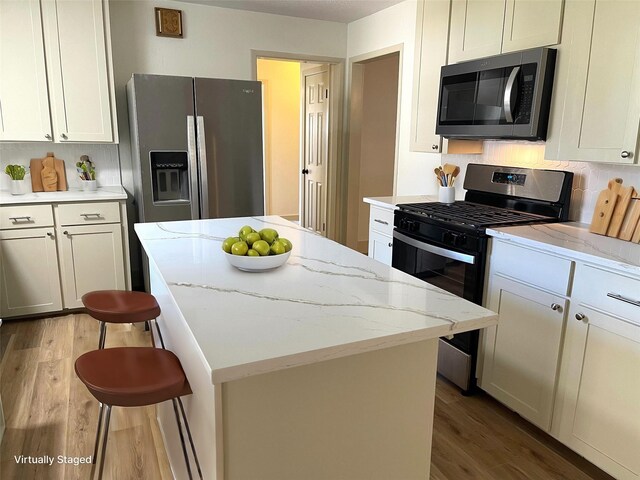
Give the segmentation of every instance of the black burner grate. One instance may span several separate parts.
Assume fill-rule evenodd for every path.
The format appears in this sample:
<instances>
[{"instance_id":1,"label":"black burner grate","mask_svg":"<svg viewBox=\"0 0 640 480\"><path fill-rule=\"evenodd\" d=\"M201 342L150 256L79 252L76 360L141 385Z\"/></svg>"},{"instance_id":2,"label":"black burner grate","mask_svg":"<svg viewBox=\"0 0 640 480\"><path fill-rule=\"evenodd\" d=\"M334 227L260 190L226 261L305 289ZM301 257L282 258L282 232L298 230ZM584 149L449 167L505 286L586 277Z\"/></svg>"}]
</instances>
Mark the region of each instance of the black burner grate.
<instances>
[{"instance_id":1,"label":"black burner grate","mask_svg":"<svg viewBox=\"0 0 640 480\"><path fill-rule=\"evenodd\" d=\"M477 227L487 227L523 223L528 223L550 221L557 220L552 217L532 214L524 212L463 201L458 201L452 204L436 203L425 203L405 204L400 206L401 210L406 210L418 213L432 219Z\"/></svg>"}]
</instances>

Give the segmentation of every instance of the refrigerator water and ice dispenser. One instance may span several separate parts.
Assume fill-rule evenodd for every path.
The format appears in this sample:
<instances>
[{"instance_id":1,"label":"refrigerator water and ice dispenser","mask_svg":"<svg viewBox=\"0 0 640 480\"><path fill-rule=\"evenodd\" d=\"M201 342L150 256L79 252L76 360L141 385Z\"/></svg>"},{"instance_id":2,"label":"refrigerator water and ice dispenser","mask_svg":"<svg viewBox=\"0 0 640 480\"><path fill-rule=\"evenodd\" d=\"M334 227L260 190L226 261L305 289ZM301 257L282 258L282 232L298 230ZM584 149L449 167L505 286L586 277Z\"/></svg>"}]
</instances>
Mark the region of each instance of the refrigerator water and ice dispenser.
<instances>
[{"instance_id":1,"label":"refrigerator water and ice dispenser","mask_svg":"<svg viewBox=\"0 0 640 480\"><path fill-rule=\"evenodd\" d=\"M149 151L152 183L152 196L154 204L171 203L181 203L190 201L189 180L189 173L187 152Z\"/></svg>"}]
</instances>

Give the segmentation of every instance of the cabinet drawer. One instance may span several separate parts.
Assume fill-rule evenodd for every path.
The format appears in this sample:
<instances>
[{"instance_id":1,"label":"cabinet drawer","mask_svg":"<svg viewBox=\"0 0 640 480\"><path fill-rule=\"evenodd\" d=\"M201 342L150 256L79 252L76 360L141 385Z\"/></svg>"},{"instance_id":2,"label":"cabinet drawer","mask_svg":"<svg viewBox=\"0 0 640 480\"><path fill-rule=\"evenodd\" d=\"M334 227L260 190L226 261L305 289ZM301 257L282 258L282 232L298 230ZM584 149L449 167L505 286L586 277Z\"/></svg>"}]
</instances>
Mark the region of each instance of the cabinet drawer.
<instances>
[{"instance_id":1,"label":"cabinet drawer","mask_svg":"<svg viewBox=\"0 0 640 480\"><path fill-rule=\"evenodd\" d=\"M72 225L80 225L102 223L120 223L120 210L118 202L100 202L98 203L77 203L61 204L57 206L59 224L63 226Z\"/></svg>"},{"instance_id":2,"label":"cabinet drawer","mask_svg":"<svg viewBox=\"0 0 640 480\"><path fill-rule=\"evenodd\" d=\"M573 297L581 299L581 303L599 309L616 316L622 317L633 323L640 325L640 279L605 270L587 265L579 264L576 270Z\"/></svg>"},{"instance_id":3,"label":"cabinet drawer","mask_svg":"<svg viewBox=\"0 0 640 480\"><path fill-rule=\"evenodd\" d=\"M490 265L491 273L499 273L532 285L538 286L546 290L563 295L567 295L569 286L573 262L568 259L525 247L494 239L493 238L490 257Z\"/></svg>"},{"instance_id":4,"label":"cabinet drawer","mask_svg":"<svg viewBox=\"0 0 640 480\"><path fill-rule=\"evenodd\" d=\"M53 215L51 205L39 205L34 205L4 206L0 207L0 229L4 230L8 229L27 228L53 226Z\"/></svg>"},{"instance_id":5,"label":"cabinet drawer","mask_svg":"<svg viewBox=\"0 0 640 480\"><path fill-rule=\"evenodd\" d=\"M370 224L369 222L370 229L377 231L383 234L391 236L393 232L393 226L394 210L376 207L372 205L370 209Z\"/></svg>"}]
</instances>

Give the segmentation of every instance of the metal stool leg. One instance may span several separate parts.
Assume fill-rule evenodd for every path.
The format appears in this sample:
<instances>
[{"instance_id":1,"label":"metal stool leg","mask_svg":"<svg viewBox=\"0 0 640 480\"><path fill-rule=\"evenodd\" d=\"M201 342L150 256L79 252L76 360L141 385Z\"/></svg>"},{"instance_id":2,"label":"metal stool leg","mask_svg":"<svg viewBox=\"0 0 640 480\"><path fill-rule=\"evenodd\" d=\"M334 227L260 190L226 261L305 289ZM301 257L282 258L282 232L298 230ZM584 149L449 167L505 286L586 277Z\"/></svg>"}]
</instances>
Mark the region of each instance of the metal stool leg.
<instances>
[{"instance_id":1,"label":"metal stool leg","mask_svg":"<svg viewBox=\"0 0 640 480\"><path fill-rule=\"evenodd\" d=\"M164 342L159 326L157 319L154 320L154 321L160 342L161 346L162 349L166 349L165 346Z\"/></svg>"},{"instance_id":2,"label":"metal stool leg","mask_svg":"<svg viewBox=\"0 0 640 480\"><path fill-rule=\"evenodd\" d=\"M183 403L180 397L178 397L177 400L180 407L181 412L187 433L193 455L197 468L200 480L204 478L203 477L201 469L193 440L190 430L183 404Z\"/></svg>"},{"instance_id":3,"label":"metal stool leg","mask_svg":"<svg viewBox=\"0 0 640 480\"><path fill-rule=\"evenodd\" d=\"M100 407L99 410L99 414L95 443L94 451L92 459L92 464L96 463L97 456L100 436L103 417L104 405L105 404L99 403Z\"/></svg>"},{"instance_id":4,"label":"metal stool leg","mask_svg":"<svg viewBox=\"0 0 640 480\"><path fill-rule=\"evenodd\" d=\"M190 462L187 451L183 432L179 415L178 410L176 399L174 398L172 401L175 415L179 432L183 453L185 460L189 479L191 480L193 479L190 465Z\"/></svg>"},{"instance_id":5,"label":"metal stool leg","mask_svg":"<svg viewBox=\"0 0 640 480\"><path fill-rule=\"evenodd\" d=\"M106 324L103 320L100 323L100 332L98 349L103 349L104 347L106 336Z\"/></svg>"},{"instance_id":6,"label":"metal stool leg","mask_svg":"<svg viewBox=\"0 0 640 480\"><path fill-rule=\"evenodd\" d=\"M102 480L104 466L105 460L106 449L108 437L110 420L111 410L111 405L106 405L106 417L102 444L101 455L101 460L99 469L98 480Z\"/></svg>"}]
</instances>

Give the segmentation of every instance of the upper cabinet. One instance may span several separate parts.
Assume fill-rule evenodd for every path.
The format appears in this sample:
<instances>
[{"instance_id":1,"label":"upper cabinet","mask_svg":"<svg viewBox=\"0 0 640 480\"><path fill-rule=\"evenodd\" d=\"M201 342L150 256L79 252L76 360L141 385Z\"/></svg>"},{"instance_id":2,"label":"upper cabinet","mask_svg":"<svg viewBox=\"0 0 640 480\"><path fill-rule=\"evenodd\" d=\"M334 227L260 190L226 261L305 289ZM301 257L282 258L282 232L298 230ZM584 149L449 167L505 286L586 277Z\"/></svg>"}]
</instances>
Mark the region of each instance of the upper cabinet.
<instances>
[{"instance_id":1,"label":"upper cabinet","mask_svg":"<svg viewBox=\"0 0 640 480\"><path fill-rule=\"evenodd\" d=\"M640 2L621 0L584 0L580 1L567 1L563 31L563 39L556 74L550 131L544 158L553 159L624 163L635 163L638 153L638 138L640 122Z\"/></svg>"},{"instance_id":2,"label":"upper cabinet","mask_svg":"<svg viewBox=\"0 0 640 480\"><path fill-rule=\"evenodd\" d=\"M21 141L92 142L116 142L116 135L112 71L110 63L109 37L107 5L100 0L77 2L61 0L31 0L27 2L0 2L0 45L0 91L1 121L0 140Z\"/></svg>"},{"instance_id":3,"label":"upper cabinet","mask_svg":"<svg viewBox=\"0 0 640 480\"><path fill-rule=\"evenodd\" d=\"M552 45L559 43L564 0L452 0L451 15L451 27L449 51L449 63L453 63L520 50Z\"/></svg>"}]
</instances>

